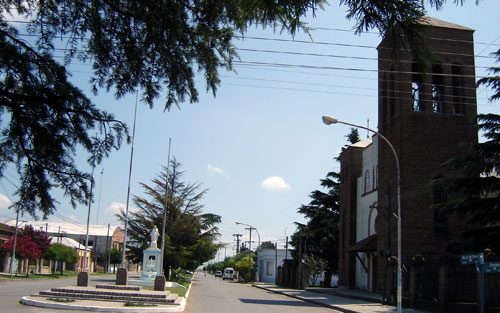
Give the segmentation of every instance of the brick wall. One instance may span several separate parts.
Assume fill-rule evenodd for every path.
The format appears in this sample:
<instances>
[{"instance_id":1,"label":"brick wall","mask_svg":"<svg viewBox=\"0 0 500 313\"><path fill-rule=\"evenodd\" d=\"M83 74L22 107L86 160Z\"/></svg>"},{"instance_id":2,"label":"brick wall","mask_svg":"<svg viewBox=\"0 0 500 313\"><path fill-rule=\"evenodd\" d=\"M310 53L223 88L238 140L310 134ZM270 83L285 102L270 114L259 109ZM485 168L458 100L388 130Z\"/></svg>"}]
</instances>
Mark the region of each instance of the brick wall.
<instances>
[{"instance_id":1,"label":"brick wall","mask_svg":"<svg viewBox=\"0 0 500 313\"><path fill-rule=\"evenodd\" d=\"M464 226L464 221L455 216L448 216L446 232L437 232L435 228L435 212L431 207L434 201L434 193L430 181L439 177L449 177L456 174L446 170L441 164L453 157L461 155L464 151L460 144L464 142L477 142L477 132L475 128L476 107L473 38L473 30L432 27L427 30L428 45L434 56L434 64L440 64L440 72L430 66L426 74L416 75L411 54L407 52L402 52L398 61L391 61L392 55L387 46L387 40L383 40L379 47L379 131L388 138L395 148L399 157L401 172L402 243L403 264L408 264L409 258L418 253L423 254L431 262L438 262L448 246L458 240L459 232ZM395 160L387 145L380 140L379 151L379 204L384 203L397 215L397 186ZM377 226L379 257L383 255L389 239L391 255L397 255L397 220L393 217L388 228L387 219L377 218ZM433 111L432 83L441 86L442 101L442 112L438 113ZM420 81L420 95L422 111L415 111L412 96L412 81ZM377 289L383 291L385 261L378 263ZM456 68L460 69L462 75L456 75ZM460 112L460 103L464 109ZM458 83L460 88L455 87Z\"/></svg>"}]
</instances>

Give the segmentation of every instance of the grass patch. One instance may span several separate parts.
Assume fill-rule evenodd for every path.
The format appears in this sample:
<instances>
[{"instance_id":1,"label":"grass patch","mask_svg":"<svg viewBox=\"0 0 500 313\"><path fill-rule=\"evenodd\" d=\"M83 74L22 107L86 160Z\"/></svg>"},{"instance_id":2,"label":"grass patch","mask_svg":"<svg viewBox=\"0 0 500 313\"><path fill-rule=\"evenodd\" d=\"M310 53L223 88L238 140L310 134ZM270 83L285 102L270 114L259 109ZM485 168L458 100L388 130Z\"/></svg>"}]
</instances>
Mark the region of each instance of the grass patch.
<instances>
[{"instance_id":1,"label":"grass patch","mask_svg":"<svg viewBox=\"0 0 500 313\"><path fill-rule=\"evenodd\" d=\"M77 277L79 272L69 271L63 271L63 275L60 274L60 271L57 272L53 274L52 273L48 274L29 274L29 276L28 276L24 273L22 273L14 274L12 278L18 280L18 279L22 280L33 279L58 279L61 277L65 278L66 277ZM108 275L112 273L92 272L89 274L92 276L104 275ZM10 274L0 274L0 278L10 279Z\"/></svg>"},{"instance_id":2,"label":"grass patch","mask_svg":"<svg viewBox=\"0 0 500 313\"><path fill-rule=\"evenodd\" d=\"M68 298L49 298L47 299L55 302L65 303L72 302L76 301L76 300Z\"/></svg>"},{"instance_id":3,"label":"grass patch","mask_svg":"<svg viewBox=\"0 0 500 313\"><path fill-rule=\"evenodd\" d=\"M190 284L191 284L191 281L187 281L181 284L182 285L186 288L179 287L175 287L165 288L165 291L169 291L170 293L174 293L181 297L185 297L186 294ZM142 288L146 290L154 290L154 287L152 286L143 286Z\"/></svg>"},{"instance_id":4,"label":"grass patch","mask_svg":"<svg viewBox=\"0 0 500 313\"><path fill-rule=\"evenodd\" d=\"M131 307L153 307L158 305L156 304L150 303L138 302L126 301L128 302L125 302L124 306Z\"/></svg>"},{"instance_id":5,"label":"grass patch","mask_svg":"<svg viewBox=\"0 0 500 313\"><path fill-rule=\"evenodd\" d=\"M48 279L57 279L59 278L58 274L57 276L54 276L50 274L29 274L29 277L24 274L13 274L15 275L11 278L14 279L18 280L37 279L41 279L39 278ZM0 278L2 278L11 279L10 274L2 274L1 276L0 274Z\"/></svg>"}]
</instances>

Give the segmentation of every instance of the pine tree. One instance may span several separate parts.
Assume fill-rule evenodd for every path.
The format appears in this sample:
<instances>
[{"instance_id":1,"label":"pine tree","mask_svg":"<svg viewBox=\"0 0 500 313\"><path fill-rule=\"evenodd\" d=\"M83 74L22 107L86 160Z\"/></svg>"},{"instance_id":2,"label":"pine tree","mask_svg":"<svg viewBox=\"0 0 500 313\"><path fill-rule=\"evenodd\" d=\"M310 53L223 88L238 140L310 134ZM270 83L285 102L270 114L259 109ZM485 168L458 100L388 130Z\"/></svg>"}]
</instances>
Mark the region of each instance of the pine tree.
<instances>
[{"instance_id":1,"label":"pine tree","mask_svg":"<svg viewBox=\"0 0 500 313\"><path fill-rule=\"evenodd\" d=\"M167 195L165 238L164 269L168 274L168 267L179 267L189 270L193 270L204 262L213 258L219 247L215 242L219 235L217 224L221 222L221 216L209 213L203 213L203 205L201 201L207 190L201 190L201 184L189 184L181 180L184 172L180 171L181 165L174 157L167 174L166 168L153 180L151 185L140 183L145 191L146 197L134 197L134 202L138 209L134 212L129 212L129 222L128 234L131 244L129 248L134 262L142 262L142 252L149 247L151 230L155 225L159 229L158 248L160 248L163 241L161 236L165 209L165 196ZM121 221L125 220L125 215L123 211L117 216Z\"/></svg>"},{"instance_id":2,"label":"pine tree","mask_svg":"<svg viewBox=\"0 0 500 313\"><path fill-rule=\"evenodd\" d=\"M478 115L478 127L487 141L474 144L468 144L468 154L452 159L444 164L461 175L457 177L437 179L434 183L443 184L453 196L448 202L435 206L438 208L453 212L467 218L470 228L464 232L464 242L461 249L482 251L486 248L491 248L495 254L500 255L500 208L500 116L493 114Z\"/></svg>"}]
</instances>

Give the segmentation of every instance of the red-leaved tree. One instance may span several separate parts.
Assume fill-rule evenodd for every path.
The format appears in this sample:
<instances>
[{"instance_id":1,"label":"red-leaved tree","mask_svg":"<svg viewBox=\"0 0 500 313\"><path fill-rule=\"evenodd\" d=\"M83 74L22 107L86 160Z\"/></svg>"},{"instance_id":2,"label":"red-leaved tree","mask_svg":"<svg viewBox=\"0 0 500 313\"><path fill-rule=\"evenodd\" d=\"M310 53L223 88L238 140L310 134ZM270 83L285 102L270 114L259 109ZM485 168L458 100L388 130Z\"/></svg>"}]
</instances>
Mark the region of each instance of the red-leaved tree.
<instances>
[{"instance_id":1,"label":"red-leaved tree","mask_svg":"<svg viewBox=\"0 0 500 313\"><path fill-rule=\"evenodd\" d=\"M26 261L24 260L34 261L40 258L45 251L50 247L51 239L43 231L39 230L34 230L32 226L28 225L23 229L19 229L16 244L15 258L19 260ZM12 235L1 247L5 253L11 253L14 243L14 235ZM29 268L28 271L29 274Z\"/></svg>"}]
</instances>

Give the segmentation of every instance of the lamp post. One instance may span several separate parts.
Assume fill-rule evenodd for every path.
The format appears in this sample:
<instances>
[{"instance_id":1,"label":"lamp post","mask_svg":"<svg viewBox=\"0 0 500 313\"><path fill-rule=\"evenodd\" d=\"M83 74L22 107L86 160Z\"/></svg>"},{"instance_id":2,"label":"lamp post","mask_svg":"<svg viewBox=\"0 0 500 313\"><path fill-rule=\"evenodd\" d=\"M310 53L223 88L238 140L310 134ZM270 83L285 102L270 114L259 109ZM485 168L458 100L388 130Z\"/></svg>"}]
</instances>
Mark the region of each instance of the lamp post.
<instances>
[{"instance_id":1,"label":"lamp post","mask_svg":"<svg viewBox=\"0 0 500 313\"><path fill-rule=\"evenodd\" d=\"M250 230L249 247L249 256L248 260L249 266L249 273L250 271L250 260L251 242L251 234L252 230L255 230L257 232L258 236L258 249L260 246L260 235L257 229L257 228L254 227L248 224L237 221L236 220L236 224L239 225L243 225L248 226L249 232ZM257 284L259 280L259 268L257 263Z\"/></svg>"},{"instance_id":2,"label":"lamp post","mask_svg":"<svg viewBox=\"0 0 500 313\"><path fill-rule=\"evenodd\" d=\"M20 211L21 210L17 209L16 223L15 230L13 246L12 250L12 254L10 262L10 277L13 278L14 268L15 253L16 249L17 239L17 233L19 226L26 221L22 221L21 224L19 224L19 217Z\"/></svg>"},{"instance_id":3,"label":"lamp post","mask_svg":"<svg viewBox=\"0 0 500 313\"><path fill-rule=\"evenodd\" d=\"M131 143L131 148L129 168L128 179L128 185L126 201L125 220L124 219L123 245L121 265L121 268L125 268L126 249L127 239L128 224L129 208L130 187L131 181L133 161L134 149L135 134L136 124L137 110L138 94L138 90L136 93L136 97L134 113L133 127Z\"/></svg>"},{"instance_id":4,"label":"lamp post","mask_svg":"<svg viewBox=\"0 0 500 313\"><path fill-rule=\"evenodd\" d=\"M398 257L397 276L397 312L401 313L402 309L402 262L401 237L402 237L401 230L401 205L400 182L400 166L398 157L395 149L388 139L379 132L374 130L367 127L338 120L337 118L330 116L322 116L323 122L327 125L335 124L337 123L346 125L367 130L376 134L384 141L385 141L390 148L394 156L396 162L397 176L397 231L398 229L397 238Z\"/></svg>"},{"instance_id":5,"label":"lamp post","mask_svg":"<svg viewBox=\"0 0 500 313\"><path fill-rule=\"evenodd\" d=\"M168 205L168 194L169 174L170 156L171 142L171 138L169 138L168 155L167 159L166 176L165 188L164 207L163 221L162 228L162 236L161 253L160 257L161 271L160 275L164 275L164 267L163 260L164 262L165 241L165 237L166 221Z\"/></svg>"},{"instance_id":6,"label":"lamp post","mask_svg":"<svg viewBox=\"0 0 500 313\"><path fill-rule=\"evenodd\" d=\"M88 248L89 234L90 216L91 212L92 196L93 186L94 178L93 180L95 165L93 165L92 170L92 174L90 184L90 191L88 199L88 211L86 229L85 249L84 253L83 268L83 272L87 272L87 256Z\"/></svg>"}]
</instances>

